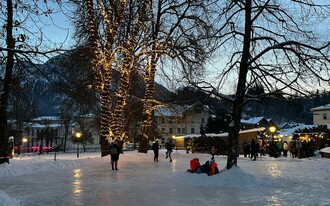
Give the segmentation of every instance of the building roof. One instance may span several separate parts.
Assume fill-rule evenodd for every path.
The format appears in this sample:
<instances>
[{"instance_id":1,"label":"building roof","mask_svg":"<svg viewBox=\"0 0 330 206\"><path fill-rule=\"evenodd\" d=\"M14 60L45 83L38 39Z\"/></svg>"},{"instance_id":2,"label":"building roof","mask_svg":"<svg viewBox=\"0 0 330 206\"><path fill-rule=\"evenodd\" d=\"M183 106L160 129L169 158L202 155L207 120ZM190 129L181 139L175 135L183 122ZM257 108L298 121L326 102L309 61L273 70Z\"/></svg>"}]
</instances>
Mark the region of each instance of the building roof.
<instances>
[{"instance_id":1,"label":"building roof","mask_svg":"<svg viewBox=\"0 0 330 206\"><path fill-rule=\"evenodd\" d=\"M279 130L278 133L279 135L290 136L294 134L296 130L300 129L311 128L315 127L317 125L307 125L300 123L298 124L297 124L294 126L290 128L284 129Z\"/></svg>"},{"instance_id":2,"label":"building roof","mask_svg":"<svg viewBox=\"0 0 330 206\"><path fill-rule=\"evenodd\" d=\"M327 110L330 110L330 104L327 104L327 105L316 107L311 109L311 111Z\"/></svg>"},{"instance_id":3,"label":"building roof","mask_svg":"<svg viewBox=\"0 0 330 206\"><path fill-rule=\"evenodd\" d=\"M43 116L33 119L33 121L49 121L60 120L60 117L58 116Z\"/></svg>"},{"instance_id":4,"label":"building roof","mask_svg":"<svg viewBox=\"0 0 330 206\"><path fill-rule=\"evenodd\" d=\"M158 108L154 110L154 116L163 116L167 117L182 116L182 114L184 110L184 108L178 105L166 105L168 106L163 106Z\"/></svg>"},{"instance_id":5,"label":"building roof","mask_svg":"<svg viewBox=\"0 0 330 206\"><path fill-rule=\"evenodd\" d=\"M244 130L239 131L239 134L244 134L252 132L256 132L263 131L267 128L263 127L259 127L261 128L256 128ZM218 138L228 137L228 133L221 133L217 134L213 133L206 133L208 134L204 134L208 137L220 137ZM182 137L184 138L188 138L199 137L202 135L198 134L189 134L184 136Z\"/></svg>"},{"instance_id":6,"label":"building roof","mask_svg":"<svg viewBox=\"0 0 330 206\"><path fill-rule=\"evenodd\" d=\"M179 106L181 105L172 104L164 105L154 110L154 116L174 117L178 116L182 117L185 112L192 110L197 106L201 106L202 107L204 111L209 111L211 112L210 108L206 105L201 104L203 103L197 102L195 104L189 105Z\"/></svg>"},{"instance_id":7,"label":"building roof","mask_svg":"<svg viewBox=\"0 0 330 206\"><path fill-rule=\"evenodd\" d=\"M263 117L254 117L247 120L243 119L242 118L241 123L246 124L253 124L254 125L258 123L264 119L267 120Z\"/></svg>"}]
</instances>

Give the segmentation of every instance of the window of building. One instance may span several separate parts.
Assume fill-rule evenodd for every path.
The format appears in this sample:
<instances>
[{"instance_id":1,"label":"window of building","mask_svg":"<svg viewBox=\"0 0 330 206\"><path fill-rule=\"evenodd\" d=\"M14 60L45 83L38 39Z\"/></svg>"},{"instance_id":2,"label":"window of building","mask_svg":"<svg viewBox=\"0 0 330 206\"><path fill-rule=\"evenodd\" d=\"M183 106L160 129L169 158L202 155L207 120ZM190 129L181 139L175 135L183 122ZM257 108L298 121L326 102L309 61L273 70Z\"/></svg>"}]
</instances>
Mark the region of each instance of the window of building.
<instances>
[{"instance_id":1,"label":"window of building","mask_svg":"<svg viewBox=\"0 0 330 206\"><path fill-rule=\"evenodd\" d=\"M196 108L195 111L196 114L201 114L201 108Z\"/></svg>"},{"instance_id":2,"label":"window of building","mask_svg":"<svg viewBox=\"0 0 330 206\"><path fill-rule=\"evenodd\" d=\"M327 114L323 114L323 120L327 120L328 118L327 119Z\"/></svg>"},{"instance_id":3,"label":"window of building","mask_svg":"<svg viewBox=\"0 0 330 206\"><path fill-rule=\"evenodd\" d=\"M161 128L162 132L165 132L165 128Z\"/></svg>"},{"instance_id":4,"label":"window of building","mask_svg":"<svg viewBox=\"0 0 330 206\"><path fill-rule=\"evenodd\" d=\"M169 134L172 134L173 133L173 129L171 128L169 128Z\"/></svg>"},{"instance_id":5,"label":"window of building","mask_svg":"<svg viewBox=\"0 0 330 206\"><path fill-rule=\"evenodd\" d=\"M201 119L201 123L205 123L205 118L203 116Z\"/></svg>"},{"instance_id":6,"label":"window of building","mask_svg":"<svg viewBox=\"0 0 330 206\"><path fill-rule=\"evenodd\" d=\"M165 118L163 116L161 122L162 120L162 124L165 124Z\"/></svg>"},{"instance_id":7,"label":"window of building","mask_svg":"<svg viewBox=\"0 0 330 206\"><path fill-rule=\"evenodd\" d=\"M191 118L191 123L195 123L194 118Z\"/></svg>"},{"instance_id":8,"label":"window of building","mask_svg":"<svg viewBox=\"0 0 330 206\"><path fill-rule=\"evenodd\" d=\"M185 134L186 132L185 128L182 128L182 133Z\"/></svg>"},{"instance_id":9,"label":"window of building","mask_svg":"<svg viewBox=\"0 0 330 206\"><path fill-rule=\"evenodd\" d=\"M181 128L177 128L177 133L180 134L181 134Z\"/></svg>"},{"instance_id":10,"label":"window of building","mask_svg":"<svg viewBox=\"0 0 330 206\"><path fill-rule=\"evenodd\" d=\"M195 128L191 128L191 134L194 134L195 132Z\"/></svg>"}]
</instances>

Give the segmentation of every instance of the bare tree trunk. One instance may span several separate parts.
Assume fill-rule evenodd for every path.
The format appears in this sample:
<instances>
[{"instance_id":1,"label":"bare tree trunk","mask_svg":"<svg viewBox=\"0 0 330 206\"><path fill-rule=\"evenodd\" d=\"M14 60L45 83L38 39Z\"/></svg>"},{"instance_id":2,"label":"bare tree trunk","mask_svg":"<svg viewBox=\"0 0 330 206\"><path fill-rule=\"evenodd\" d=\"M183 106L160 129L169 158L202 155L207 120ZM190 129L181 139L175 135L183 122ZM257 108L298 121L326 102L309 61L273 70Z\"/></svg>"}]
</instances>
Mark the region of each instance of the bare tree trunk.
<instances>
[{"instance_id":1,"label":"bare tree trunk","mask_svg":"<svg viewBox=\"0 0 330 206\"><path fill-rule=\"evenodd\" d=\"M7 58L5 76L4 78L3 89L1 94L0 111L0 157L6 157L8 154L8 125L7 121L8 117L7 110L9 95L11 87L12 79L12 72L14 64L14 52L12 51L15 47L15 41L13 37L13 4L12 0L7 0L7 20L6 29L7 33L6 40L7 48L9 49L7 53Z\"/></svg>"},{"instance_id":2,"label":"bare tree trunk","mask_svg":"<svg viewBox=\"0 0 330 206\"><path fill-rule=\"evenodd\" d=\"M228 150L227 169L230 169L233 165L237 165L237 155L239 154L238 139L239 131L240 127L240 123L244 101L244 97L246 90L246 80L249 67L248 62L250 55L251 31L252 24L251 17L251 9L252 5L251 0L246 0L245 7L245 27L242 58L241 59L239 71L239 77L237 89L233 107L233 121L230 125L228 137Z\"/></svg>"}]
</instances>

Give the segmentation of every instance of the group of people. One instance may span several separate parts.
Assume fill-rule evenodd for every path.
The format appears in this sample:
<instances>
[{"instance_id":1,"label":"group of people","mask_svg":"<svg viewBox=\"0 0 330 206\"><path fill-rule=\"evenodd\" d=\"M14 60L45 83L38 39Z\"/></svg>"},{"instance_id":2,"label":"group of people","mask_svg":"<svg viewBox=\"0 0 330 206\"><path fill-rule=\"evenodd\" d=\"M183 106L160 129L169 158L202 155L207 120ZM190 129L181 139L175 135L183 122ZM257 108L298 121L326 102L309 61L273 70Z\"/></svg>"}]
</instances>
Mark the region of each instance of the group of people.
<instances>
[{"instance_id":1,"label":"group of people","mask_svg":"<svg viewBox=\"0 0 330 206\"><path fill-rule=\"evenodd\" d=\"M264 143L255 141L253 138L250 143L245 140L244 141L242 145L244 153L244 157L248 157L254 160L257 158L260 152L260 156L264 156L266 153L270 156L276 158L281 156L288 157L288 155L293 158L308 156L313 156L313 148L311 149L306 146L304 148L304 145L308 145L307 144L299 140L293 140L289 142L285 141L272 141Z\"/></svg>"},{"instance_id":2,"label":"group of people","mask_svg":"<svg viewBox=\"0 0 330 206\"><path fill-rule=\"evenodd\" d=\"M210 153L212 157L210 161L206 161L205 164L201 165L198 158L195 158L190 161L190 169L186 170L192 173L205 173L209 175L219 174L219 170L214 158L215 153L215 149L214 145L211 149ZM111 157L111 164L112 170L118 170L118 165L119 155L121 152L121 148L118 143L118 139L114 139L114 141L110 144L109 148L109 152ZM171 154L173 150L173 147L171 141L167 141L165 145L166 151L166 159L170 158L169 162L172 162L172 159ZM159 144L157 139L153 144L152 147L153 152L154 150L154 162L159 162Z\"/></svg>"},{"instance_id":3,"label":"group of people","mask_svg":"<svg viewBox=\"0 0 330 206\"><path fill-rule=\"evenodd\" d=\"M244 157L250 157L254 162L258 156L258 152L260 151L260 146L259 142L256 142L253 138L249 144L244 138L243 146L242 144L243 147Z\"/></svg>"},{"instance_id":4,"label":"group of people","mask_svg":"<svg viewBox=\"0 0 330 206\"><path fill-rule=\"evenodd\" d=\"M195 158L191 160L190 161L190 167L187 171L191 173L195 173L199 174L201 173L205 173L210 176L210 175L214 175L219 173L218 165L217 164L214 159L214 158L209 161L207 161L202 165L200 164L199 159L200 158Z\"/></svg>"},{"instance_id":5,"label":"group of people","mask_svg":"<svg viewBox=\"0 0 330 206\"><path fill-rule=\"evenodd\" d=\"M173 149L172 143L171 141L167 141L165 145L166 153L166 159L170 158L169 162L172 162L172 158L171 156ZM159 162L159 148L160 150L159 144L157 139L153 144L152 147L153 152L154 150L154 162Z\"/></svg>"}]
</instances>

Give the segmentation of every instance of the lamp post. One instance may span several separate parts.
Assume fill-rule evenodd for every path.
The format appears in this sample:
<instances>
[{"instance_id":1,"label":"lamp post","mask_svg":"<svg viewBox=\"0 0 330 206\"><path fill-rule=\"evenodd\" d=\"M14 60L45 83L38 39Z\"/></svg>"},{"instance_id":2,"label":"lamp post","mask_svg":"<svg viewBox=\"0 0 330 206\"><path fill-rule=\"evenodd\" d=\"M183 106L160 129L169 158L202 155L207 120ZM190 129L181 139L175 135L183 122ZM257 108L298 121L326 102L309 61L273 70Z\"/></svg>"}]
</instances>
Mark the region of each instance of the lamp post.
<instances>
[{"instance_id":1,"label":"lamp post","mask_svg":"<svg viewBox=\"0 0 330 206\"><path fill-rule=\"evenodd\" d=\"M15 146L14 141L14 137L12 136L10 136L8 142L9 142L10 152L10 158L13 158L14 156L14 148Z\"/></svg>"},{"instance_id":2,"label":"lamp post","mask_svg":"<svg viewBox=\"0 0 330 206\"><path fill-rule=\"evenodd\" d=\"M26 149L27 145L26 144L28 140L27 138L22 138L23 146L24 153L27 153Z\"/></svg>"},{"instance_id":3,"label":"lamp post","mask_svg":"<svg viewBox=\"0 0 330 206\"><path fill-rule=\"evenodd\" d=\"M269 126L269 131L271 132L272 136L272 141L274 141L274 134L276 131L276 127L275 126L271 126L270 128Z\"/></svg>"},{"instance_id":4,"label":"lamp post","mask_svg":"<svg viewBox=\"0 0 330 206\"><path fill-rule=\"evenodd\" d=\"M81 137L81 133L79 132L77 132L76 135L77 149L77 158L79 158L79 142Z\"/></svg>"}]
</instances>

